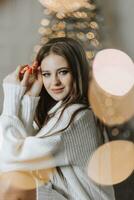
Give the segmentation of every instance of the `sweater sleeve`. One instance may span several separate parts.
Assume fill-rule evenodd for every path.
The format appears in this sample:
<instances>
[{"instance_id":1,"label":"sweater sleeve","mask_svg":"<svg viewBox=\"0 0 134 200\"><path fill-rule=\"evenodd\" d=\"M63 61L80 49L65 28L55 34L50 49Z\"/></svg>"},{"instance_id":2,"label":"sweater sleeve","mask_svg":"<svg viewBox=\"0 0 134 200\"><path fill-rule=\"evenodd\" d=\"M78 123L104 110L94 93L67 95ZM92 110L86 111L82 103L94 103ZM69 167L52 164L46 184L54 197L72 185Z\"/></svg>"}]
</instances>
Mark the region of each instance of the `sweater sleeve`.
<instances>
[{"instance_id":1,"label":"sweater sleeve","mask_svg":"<svg viewBox=\"0 0 134 200\"><path fill-rule=\"evenodd\" d=\"M24 95L21 102L19 113L19 117L23 124L27 132L29 132L29 136L30 135L34 134L32 133L35 132L37 131L33 128L33 124L35 113L35 111L39 101L40 97L35 97L27 95Z\"/></svg>"},{"instance_id":2,"label":"sweater sleeve","mask_svg":"<svg viewBox=\"0 0 134 200\"><path fill-rule=\"evenodd\" d=\"M63 143L61 142L61 138L60 134L56 134L50 137L44 137L42 138L38 137L38 133L36 136L27 136L27 133L25 128L21 121L20 121L18 117L14 116L1 115L0 120L0 135L1 139L0 146L0 169L1 171L22 170L29 170L44 169L53 167L57 166L66 165L67 163L64 150Z\"/></svg>"},{"instance_id":3,"label":"sweater sleeve","mask_svg":"<svg viewBox=\"0 0 134 200\"><path fill-rule=\"evenodd\" d=\"M6 115L13 116L18 116L20 107L21 99L23 96L26 90L26 87L23 87L19 85L11 84L7 83L3 83L4 98L3 109L2 113Z\"/></svg>"},{"instance_id":4,"label":"sweater sleeve","mask_svg":"<svg viewBox=\"0 0 134 200\"><path fill-rule=\"evenodd\" d=\"M31 124L33 119L35 109L39 99L31 98L25 96L22 102L22 108L21 112L22 122L19 117L18 118L21 101L26 89L18 85L8 84L7 83L3 85L4 91L4 103L2 115L0 117L0 171L21 170L32 170L49 168L57 166L66 164L66 158L65 160L64 150L63 146L61 142L61 138L60 134L55 135L50 137L45 137L41 138L37 135L32 137L33 133L29 134L28 130L27 125Z\"/></svg>"},{"instance_id":5,"label":"sweater sleeve","mask_svg":"<svg viewBox=\"0 0 134 200\"><path fill-rule=\"evenodd\" d=\"M13 116L18 116L22 122L26 130L29 135L35 134L37 132L33 127L33 122L36 108L40 97L33 97L28 95L24 95L25 91L26 91L26 87L23 87L19 85L11 84L7 83L3 83L4 96L3 113L4 115Z\"/></svg>"}]
</instances>

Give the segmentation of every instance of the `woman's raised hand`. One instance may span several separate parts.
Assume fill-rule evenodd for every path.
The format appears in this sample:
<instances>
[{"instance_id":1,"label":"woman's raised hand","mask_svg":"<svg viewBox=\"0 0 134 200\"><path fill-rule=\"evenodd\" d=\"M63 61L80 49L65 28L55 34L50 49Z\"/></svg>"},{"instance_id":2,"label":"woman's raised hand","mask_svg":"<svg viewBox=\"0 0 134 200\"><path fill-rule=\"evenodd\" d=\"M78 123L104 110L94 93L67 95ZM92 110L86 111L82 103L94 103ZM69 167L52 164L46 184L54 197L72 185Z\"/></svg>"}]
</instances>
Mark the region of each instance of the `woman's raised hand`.
<instances>
[{"instance_id":1,"label":"woman's raised hand","mask_svg":"<svg viewBox=\"0 0 134 200\"><path fill-rule=\"evenodd\" d=\"M23 78L21 81L19 75L20 75L20 71L22 70L24 66L19 65L14 72L13 72L5 77L3 81L5 83L9 83L17 85L27 86L29 76L29 72L27 71L23 77Z\"/></svg>"},{"instance_id":2,"label":"woman's raised hand","mask_svg":"<svg viewBox=\"0 0 134 200\"><path fill-rule=\"evenodd\" d=\"M32 96L39 96L41 90L43 85L42 75L41 74L40 67L38 67L36 71L36 75L33 82L32 83L28 89L26 93L27 95Z\"/></svg>"},{"instance_id":3,"label":"woman's raised hand","mask_svg":"<svg viewBox=\"0 0 134 200\"><path fill-rule=\"evenodd\" d=\"M25 87L27 87L26 94L32 96L38 96L41 90L43 84L42 80L42 76L40 71L40 67L37 67L37 66L33 64L33 67L25 67L28 65L19 65L14 72L13 72L7 76L5 78L3 81L4 83L8 83L18 85ZM23 70L23 74L22 72Z\"/></svg>"}]
</instances>

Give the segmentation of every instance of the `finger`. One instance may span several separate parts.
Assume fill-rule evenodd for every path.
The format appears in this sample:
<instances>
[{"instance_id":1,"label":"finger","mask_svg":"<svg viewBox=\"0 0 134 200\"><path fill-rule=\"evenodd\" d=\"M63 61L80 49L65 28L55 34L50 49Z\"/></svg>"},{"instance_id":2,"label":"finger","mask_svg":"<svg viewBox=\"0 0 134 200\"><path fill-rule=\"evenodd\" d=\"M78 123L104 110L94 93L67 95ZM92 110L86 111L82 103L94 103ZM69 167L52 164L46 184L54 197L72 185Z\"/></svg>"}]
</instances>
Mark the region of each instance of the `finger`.
<instances>
[{"instance_id":1,"label":"finger","mask_svg":"<svg viewBox=\"0 0 134 200\"><path fill-rule=\"evenodd\" d=\"M28 70L24 73L23 78L21 82L22 87L23 86L27 86L29 82L30 72L30 70Z\"/></svg>"},{"instance_id":2,"label":"finger","mask_svg":"<svg viewBox=\"0 0 134 200\"><path fill-rule=\"evenodd\" d=\"M15 71L15 75L18 77L19 77L19 74L21 70L23 67L24 66L21 65L17 66L17 67Z\"/></svg>"},{"instance_id":3,"label":"finger","mask_svg":"<svg viewBox=\"0 0 134 200\"><path fill-rule=\"evenodd\" d=\"M22 74L26 73L24 72L27 71L30 67L28 65L24 65L20 72Z\"/></svg>"}]
</instances>

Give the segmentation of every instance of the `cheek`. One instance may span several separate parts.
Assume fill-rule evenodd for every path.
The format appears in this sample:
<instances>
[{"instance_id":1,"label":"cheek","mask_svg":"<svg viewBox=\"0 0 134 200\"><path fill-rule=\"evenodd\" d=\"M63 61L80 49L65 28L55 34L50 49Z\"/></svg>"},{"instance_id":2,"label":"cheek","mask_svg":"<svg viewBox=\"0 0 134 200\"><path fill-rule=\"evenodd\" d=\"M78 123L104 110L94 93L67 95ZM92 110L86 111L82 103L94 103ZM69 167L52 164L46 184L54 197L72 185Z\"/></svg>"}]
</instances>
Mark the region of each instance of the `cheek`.
<instances>
[{"instance_id":1,"label":"cheek","mask_svg":"<svg viewBox=\"0 0 134 200\"><path fill-rule=\"evenodd\" d=\"M72 87L73 83L73 78L71 74L70 76L68 76L66 80L66 85L67 83L68 87Z\"/></svg>"},{"instance_id":2,"label":"cheek","mask_svg":"<svg viewBox=\"0 0 134 200\"><path fill-rule=\"evenodd\" d=\"M70 74L66 75L68 76L62 77L62 81L64 84L69 86L72 85L73 79L72 75Z\"/></svg>"},{"instance_id":3,"label":"cheek","mask_svg":"<svg viewBox=\"0 0 134 200\"><path fill-rule=\"evenodd\" d=\"M43 79L43 84L46 90L49 89L50 85L50 81L44 78Z\"/></svg>"}]
</instances>

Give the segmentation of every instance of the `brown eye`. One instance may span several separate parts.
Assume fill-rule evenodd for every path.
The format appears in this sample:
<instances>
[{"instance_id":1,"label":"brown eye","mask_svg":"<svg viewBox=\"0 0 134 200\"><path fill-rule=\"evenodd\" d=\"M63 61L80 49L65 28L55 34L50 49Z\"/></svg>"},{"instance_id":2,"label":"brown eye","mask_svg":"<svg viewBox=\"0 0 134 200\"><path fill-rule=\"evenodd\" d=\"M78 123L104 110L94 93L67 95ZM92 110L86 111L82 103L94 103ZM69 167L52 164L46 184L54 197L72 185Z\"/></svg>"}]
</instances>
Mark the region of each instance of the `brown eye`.
<instances>
[{"instance_id":1,"label":"brown eye","mask_svg":"<svg viewBox=\"0 0 134 200\"><path fill-rule=\"evenodd\" d=\"M58 73L61 75L65 75L70 71L66 70L63 70Z\"/></svg>"},{"instance_id":2,"label":"brown eye","mask_svg":"<svg viewBox=\"0 0 134 200\"><path fill-rule=\"evenodd\" d=\"M45 77L50 77L50 73L43 73L42 75Z\"/></svg>"}]
</instances>

